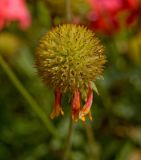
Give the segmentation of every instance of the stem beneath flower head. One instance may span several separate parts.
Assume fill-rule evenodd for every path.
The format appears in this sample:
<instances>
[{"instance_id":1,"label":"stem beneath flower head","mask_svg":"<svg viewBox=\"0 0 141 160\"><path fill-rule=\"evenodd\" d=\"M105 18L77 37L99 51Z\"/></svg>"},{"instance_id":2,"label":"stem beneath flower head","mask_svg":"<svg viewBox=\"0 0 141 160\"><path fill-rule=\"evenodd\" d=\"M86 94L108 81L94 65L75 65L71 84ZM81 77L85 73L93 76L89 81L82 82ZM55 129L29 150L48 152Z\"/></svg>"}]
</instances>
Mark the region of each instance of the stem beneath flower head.
<instances>
[{"instance_id":1,"label":"stem beneath flower head","mask_svg":"<svg viewBox=\"0 0 141 160\"><path fill-rule=\"evenodd\" d=\"M4 57L0 56L0 64L3 69L11 81L15 86L24 98L25 98L32 108L36 113L38 116L40 118L47 128L52 135L58 138L59 137L53 125L46 115L42 110L40 107L28 92L24 87L20 81L18 79L14 73L3 58Z\"/></svg>"},{"instance_id":2,"label":"stem beneath flower head","mask_svg":"<svg viewBox=\"0 0 141 160\"><path fill-rule=\"evenodd\" d=\"M72 117L70 117L70 121L69 126L68 135L66 141L66 143L64 151L64 155L62 160L68 160L69 155L71 148L72 143L71 142L72 136L73 126L73 122Z\"/></svg>"},{"instance_id":3,"label":"stem beneath flower head","mask_svg":"<svg viewBox=\"0 0 141 160\"><path fill-rule=\"evenodd\" d=\"M66 12L66 19L68 23L70 23L72 19L71 5L71 0L65 0L65 4Z\"/></svg>"},{"instance_id":4,"label":"stem beneath flower head","mask_svg":"<svg viewBox=\"0 0 141 160\"><path fill-rule=\"evenodd\" d=\"M84 122L84 124L87 136L88 140L90 153L89 154L89 160L94 160L92 159L99 160L99 152L100 150L98 145L95 141L95 140L92 128L91 124L89 123Z\"/></svg>"},{"instance_id":5,"label":"stem beneath flower head","mask_svg":"<svg viewBox=\"0 0 141 160\"><path fill-rule=\"evenodd\" d=\"M68 160L69 155L71 148L71 140L73 128L73 122L72 117L70 117L70 121L69 126L68 133L66 141L66 144L64 150L64 154L62 160ZM71 0L64 0L65 4L66 12L66 21L69 23L71 23L72 18L71 5Z\"/></svg>"}]
</instances>

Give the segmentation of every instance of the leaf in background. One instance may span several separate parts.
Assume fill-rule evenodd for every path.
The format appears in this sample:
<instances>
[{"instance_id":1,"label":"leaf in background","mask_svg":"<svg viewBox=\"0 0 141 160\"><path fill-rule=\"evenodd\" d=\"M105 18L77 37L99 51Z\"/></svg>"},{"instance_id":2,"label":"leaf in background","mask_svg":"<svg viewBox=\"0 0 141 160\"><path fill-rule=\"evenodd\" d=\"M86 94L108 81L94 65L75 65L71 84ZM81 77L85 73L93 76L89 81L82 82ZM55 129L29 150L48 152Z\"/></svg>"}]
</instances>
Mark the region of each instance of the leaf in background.
<instances>
[{"instance_id":1,"label":"leaf in background","mask_svg":"<svg viewBox=\"0 0 141 160\"><path fill-rule=\"evenodd\" d=\"M17 54L17 52L19 49L21 45L21 39L19 38L15 35L11 33L7 32L4 32L0 33L0 54L2 54L6 57L10 59L11 57Z\"/></svg>"},{"instance_id":2,"label":"leaf in background","mask_svg":"<svg viewBox=\"0 0 141 160\"><path fill-rule=\"evenodd\" d=\"M38 15L38 18L40 23L48 28L51 26L51 20L48 8L45 2L46 1L38 1L37 7L38 13L37 11Z\"/></svg>"},{"instance_id":3,"label":"leaf in background","mask_svg":"<svg viewBox=\"0 0 141 160\"><path fill-rule=\"evenodd\" d=\"M123 147L122 147L120 151L117 155L115 159L116 160L127 160L128 158L128 156L131 151L133 147L133 144L129 143L131 142L126 142Z\"/></svg>"},{"instance_id":4,"label":"leaf in background","mask_svg":"<svg viewBox=\"0 0 141 160\"><path fill-rule=\"evenodd\" d=\"M135 63L139 65L141 65L141 50L140 52L141 46L141 33L139 34L129 41L129 50L128 55L131 60Z\"/></svg>"}]
</instances>

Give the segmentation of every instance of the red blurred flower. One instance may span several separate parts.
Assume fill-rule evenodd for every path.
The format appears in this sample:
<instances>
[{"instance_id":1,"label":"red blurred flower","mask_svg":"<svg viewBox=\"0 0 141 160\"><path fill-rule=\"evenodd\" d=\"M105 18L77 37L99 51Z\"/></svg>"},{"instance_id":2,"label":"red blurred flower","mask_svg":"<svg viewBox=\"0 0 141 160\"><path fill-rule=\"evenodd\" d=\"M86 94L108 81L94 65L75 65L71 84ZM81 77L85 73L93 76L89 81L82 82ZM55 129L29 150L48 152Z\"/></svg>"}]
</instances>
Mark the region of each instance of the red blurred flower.
<instances>
[{"instance_id":1,"label":"red blurred flower","mask_svg":"<svg viewBox=\"0 0 141 160\"><path fill-rule=\"evenodd\" d=\"M91 10L88 16L89 21L90 19L91 24L91 28L95 29L99 31L103 31L103 32L111 34L120 29L121 25L121 22L128 26L134 23L136 20L139 13L140 5L140 1L138 0L88 0L90 4L91 8ZM121 19L118 18L122 18L122 22Z\"/></svg>"},{"instance_id":2,"label":"red blurred flower","mask_svg":"<svg viewBox=\"0 0 141 160\"><path fill-rule=\"evenodd\" d=\"M125 1L125 7L126 5L125 10L129 11L129 15L126 20L126 23L130 25L130 24L134 23L135 20L136 22L138 15L139 17L141 6L141 1L139 0L127 0L127 4Z\"/></svg>"},{"instance_id":3,"label":"red blurred flower","mask_svg":"<svg viewBox=\"0 0 141 160\"><path fill-rule=\"evenodd\" d=\"M0 0L0 29L4 28L4 27L8 22L15 21L19 21L20 27L21 29L25 29L29 27L31 23L31 18L28 10L25 3L25 0Z\"/></svg>"},{"instance_id":4,"label":"red blurred flower","mask_svg":"<svg viewBox=\"0 0 141 160\"><path fill-rule=\"evenodd\" d=\"M89 0L90 3L93 10L94 11L99 14L100 12L100 14L104 14L106 11L107 13L110 12L110 14L116 13L118 10L122 8L122 4L121 0Z\"/></svg>"},{"instance_id":5,"label":"red blurred flower","mask_svg":"<svg viewBox=\"0 0 141 160\"><path fill-rule=\"evenodd\" d=\"M132 8L134 9L138 9L138 6L140 2L139 1L141 0L126 0L128 1L128 5Z\"/></svg>"}]
</instances>

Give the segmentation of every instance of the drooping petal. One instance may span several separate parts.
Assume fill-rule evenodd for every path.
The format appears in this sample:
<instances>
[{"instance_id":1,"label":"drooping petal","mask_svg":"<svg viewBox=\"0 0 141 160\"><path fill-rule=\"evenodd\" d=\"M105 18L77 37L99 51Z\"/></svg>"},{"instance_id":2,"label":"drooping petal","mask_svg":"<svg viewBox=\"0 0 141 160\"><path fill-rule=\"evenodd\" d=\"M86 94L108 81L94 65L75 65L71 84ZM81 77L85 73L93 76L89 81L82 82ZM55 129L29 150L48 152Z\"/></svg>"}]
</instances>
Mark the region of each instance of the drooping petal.
<instances>
[{"instance_id":1,"label":"drooping petal","mask_svg":"<svg viewBox=\"0 0 141 160\"><path fill-rule=\"evenodd\" d=\"M85 121L85 117L88 113L90 120L92 120L91 111L90 110L92 105L93 99L93 92L91 87L89 84L88 90L87 99L85 104L81 110L80 110L79 114L79 118L83 121Z\"/></svg>"},{"instance_id":2,"label":"drooping petal","mask_svg":"<svg viewBox=\"0 0 141 160\"><path fill-rule=\"evenodd\" d=\"M72 119L75 121L77 121L79 116L80 106L80 93L77 89L75 92L74 90L74 93L72 101Z\"/></svg>"},{"instance_id":3,"label":"drooping petal","mask_svg":"<svg viewBox=\"0 0 141 160\"><path fill-rule=\"evenodd\" d=\"M57 89L55 92L55 101L54 105L53 110L50 116L52 120L53 118L54 120L54 118L59 116L60 114L63 115L64 115L63 108L62 110L61 103L61 92Z\"/></svg>"}]
</instances>

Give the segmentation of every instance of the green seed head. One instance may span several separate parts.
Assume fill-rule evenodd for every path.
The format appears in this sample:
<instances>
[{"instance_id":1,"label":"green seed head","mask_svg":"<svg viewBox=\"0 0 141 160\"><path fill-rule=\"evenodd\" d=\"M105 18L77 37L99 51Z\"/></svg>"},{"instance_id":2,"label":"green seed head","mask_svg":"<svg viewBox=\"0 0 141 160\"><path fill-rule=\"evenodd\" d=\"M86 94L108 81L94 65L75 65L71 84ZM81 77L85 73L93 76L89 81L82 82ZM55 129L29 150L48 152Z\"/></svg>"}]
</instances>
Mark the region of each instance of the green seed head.
<instances>
[{"instance_id":1,"label":"green seed head","mask_svg":"<svg viewBox=\"0 0 141 160\"><path fill-rule=\"evenodd\" d=\"M102 74L103 70L103 66L106 61L105 56L103 53L104 50L102 45L99 40L92 31L84 27L71 24L67 24L55 28L44 35L41 39L37 48L36 59L36 66L40 75L43 79L45 83L55 89L57 88L64 92L68 91L72 92L76 89L79 89L81 92L87 88L89 82L94 81Z\"/></svg>"}]
</instances>

